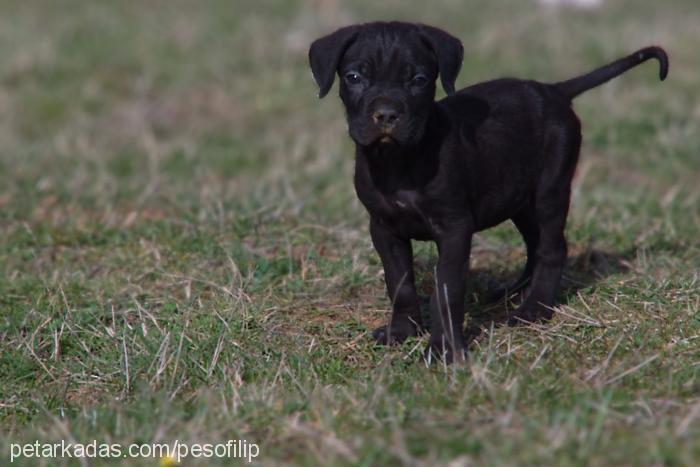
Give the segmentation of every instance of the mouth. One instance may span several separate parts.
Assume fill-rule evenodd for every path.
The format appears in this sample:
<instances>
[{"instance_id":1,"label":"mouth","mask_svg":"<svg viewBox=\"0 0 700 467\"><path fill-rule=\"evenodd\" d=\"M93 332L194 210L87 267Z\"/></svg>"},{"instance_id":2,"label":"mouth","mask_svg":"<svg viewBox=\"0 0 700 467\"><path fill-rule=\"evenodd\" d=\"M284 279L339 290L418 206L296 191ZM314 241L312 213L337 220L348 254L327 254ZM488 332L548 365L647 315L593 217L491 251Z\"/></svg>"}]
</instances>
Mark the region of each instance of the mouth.
<instances>
[{"instance_id":1,"label":"mouth","mask_svg":"<svg viewBox=\"0 0 700 467\"><path fill-rule=\"evenodd\" d=\"M372 146L385 148L394 147L404 147L411 144L415 131L412 125L406 126L372 125L363 125L358 122L357 126L350 123L349 128L351 137L359 146L368 147Z\"/></svg>"},{"instance_id":2,"label":"mouth","mask_svg":"<svg viewBox=\"0 0 700 467\"><path fill-rule=\"evenodd\" d=\"M381 133L378 139L379 143L387 144L396 143L396 141L393 134L393 127L382 127L381 129Z\"/></svg>"}]
</instances>

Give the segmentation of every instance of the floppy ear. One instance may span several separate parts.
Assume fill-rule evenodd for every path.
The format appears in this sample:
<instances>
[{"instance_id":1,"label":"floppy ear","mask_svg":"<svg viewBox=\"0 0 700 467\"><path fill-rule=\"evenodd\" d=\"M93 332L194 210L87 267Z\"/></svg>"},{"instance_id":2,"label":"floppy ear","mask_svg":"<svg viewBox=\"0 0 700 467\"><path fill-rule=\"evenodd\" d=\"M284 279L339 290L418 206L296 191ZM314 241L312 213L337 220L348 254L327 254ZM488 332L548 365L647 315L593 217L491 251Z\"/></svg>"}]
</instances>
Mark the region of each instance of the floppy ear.
<instances>
[{"instance_id":1,"label":"floppy ear","mask_svg":"<svg viewBox=\"0 0 700 467\"><path fill-rule=\"evenodd\" d=\"M431 48L437 57L440 77L443 88L448 95L453 95L455 92L455 82L461 66L463 58L463 47L461 42L456 38L442 30L429 26L421 25L419 28L419 33L424 42Z\"/></svg>"},{"instance_id":2,"label":"floppy ear","mask_svg":"<svg viewBox=\"0 0 700 467\"><path fill-rule=\"evenodd\" d=\"M342 57L347 49L354 41L358 34L358 26L349 26L339 29L331 34L318 39L312 43L309 52L309 61L313 76L320 89L319 94L319 98L323 97L328 93L332 86L338 66Z\"/></svg>"}]
</instances>

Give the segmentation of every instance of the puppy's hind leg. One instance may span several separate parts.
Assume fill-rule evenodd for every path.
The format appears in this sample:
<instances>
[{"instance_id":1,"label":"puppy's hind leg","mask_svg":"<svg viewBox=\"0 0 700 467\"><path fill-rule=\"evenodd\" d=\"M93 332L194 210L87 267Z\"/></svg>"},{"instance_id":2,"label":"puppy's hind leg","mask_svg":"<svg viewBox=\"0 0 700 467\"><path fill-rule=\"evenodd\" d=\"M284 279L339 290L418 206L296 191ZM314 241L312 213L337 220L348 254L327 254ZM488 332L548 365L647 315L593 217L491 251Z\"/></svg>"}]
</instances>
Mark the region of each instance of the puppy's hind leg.
<instances>
[{"instance_id":1,"label":"puppy's hind leg","mask_svg":"<svg viewBox=\"0 0 700 467\"><path fill-rule=\"evenodd\" d=\"M529 292L519 307L509 315L509 325L514 325L550 319L553 313L552 309L567 256L567 248L564 231L569 208L571 184L578 156L581 140L579 123L575 117L553 125L550 129L546 145L545 168L541 174L535 200L535 217L538 228L538 239Z\"/></svg>"},{"instance_id":2,"label":"puppy's hind leg","mask_svg":"<svg viewBox=\"0 0 700 467\"><path fill-rule=\"evenodd\" d=\"M526 289L530 282L534 269L536 261L536 253L539 240L539 227L537 223L534 205L530 203L513 217L511 219L522 236L526 246L527 258L525 267L519 278L515 282L504 288L499 289L491 293L487 299L487 303L494 303L502 300Z\"/></svg>"}]
</instances>

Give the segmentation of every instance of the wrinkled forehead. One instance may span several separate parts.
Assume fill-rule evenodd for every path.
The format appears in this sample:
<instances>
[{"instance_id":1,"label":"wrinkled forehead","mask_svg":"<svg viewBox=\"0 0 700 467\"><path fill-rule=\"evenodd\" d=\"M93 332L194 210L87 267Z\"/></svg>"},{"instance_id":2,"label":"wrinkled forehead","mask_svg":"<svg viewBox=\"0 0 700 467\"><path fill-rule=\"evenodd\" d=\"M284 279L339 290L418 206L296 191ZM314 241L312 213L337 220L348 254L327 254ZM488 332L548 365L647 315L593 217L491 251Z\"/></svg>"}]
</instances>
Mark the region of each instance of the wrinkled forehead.
<instances>
[{"instance_id":1,"label":"wrinkled forehead","mask_svg":"<svg viewBox=\"0 0 700 467\"><path fill-rule=\"evenodd\" d=\"M434 53L421 39L417 31L412 29L386 27L382 28L375 28L366 26L360 33L357 39L346 51L340 65L341 72L351 69L357 69L366 73L380 74L390 72L414 73L419 71L425 73L431 73L437 70L437 62Z\"/></svg>"}]
</instances>

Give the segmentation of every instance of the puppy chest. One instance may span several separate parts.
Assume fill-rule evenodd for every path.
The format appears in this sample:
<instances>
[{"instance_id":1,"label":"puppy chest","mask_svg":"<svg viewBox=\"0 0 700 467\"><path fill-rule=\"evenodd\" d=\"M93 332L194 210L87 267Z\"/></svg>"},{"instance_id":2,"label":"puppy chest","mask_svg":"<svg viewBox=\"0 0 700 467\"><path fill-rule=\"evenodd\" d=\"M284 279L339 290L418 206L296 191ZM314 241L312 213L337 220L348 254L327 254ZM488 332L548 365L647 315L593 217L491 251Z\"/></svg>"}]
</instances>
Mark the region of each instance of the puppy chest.
<instances>
[{"instance_id":1,"label":"puppy chest","mask_svg":"<svg viewBox=\"0 0 700 467\"><path fill-rule=\"evenodd\" d=\"M385 196L385 211L383 216L385 224L403 236L423 240L434 238L436 223L435 215L430 208L429 203L418 194L412 191L401 191Z\"/></svg>"}]
</instances>

